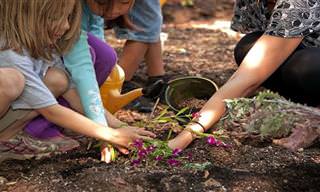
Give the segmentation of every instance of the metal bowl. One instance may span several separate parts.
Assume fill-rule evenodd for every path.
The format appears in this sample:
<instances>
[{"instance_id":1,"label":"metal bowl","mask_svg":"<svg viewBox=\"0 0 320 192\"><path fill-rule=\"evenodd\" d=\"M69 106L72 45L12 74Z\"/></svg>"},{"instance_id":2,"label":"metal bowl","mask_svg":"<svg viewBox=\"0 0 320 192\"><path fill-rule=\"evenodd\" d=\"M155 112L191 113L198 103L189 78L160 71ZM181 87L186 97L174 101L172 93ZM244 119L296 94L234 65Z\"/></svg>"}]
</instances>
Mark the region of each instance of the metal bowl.
<instances>
[{"instance_id":1,"label":"metal bowl","mask_svg":"<svg viewBox=\"0 0 320 192\"><path fill-rule=\"evenodd\" d=\"M178 78L170 81L165 91L165 100L169 107L175 111L180 111L181 109L178 104L182 102L182 101L187 99L194 98L203 100L207 100L218 90L218 86L212 81L209 79L202 77L192 76L188 76L186 77Z\"/></svg>"}]
</instances>

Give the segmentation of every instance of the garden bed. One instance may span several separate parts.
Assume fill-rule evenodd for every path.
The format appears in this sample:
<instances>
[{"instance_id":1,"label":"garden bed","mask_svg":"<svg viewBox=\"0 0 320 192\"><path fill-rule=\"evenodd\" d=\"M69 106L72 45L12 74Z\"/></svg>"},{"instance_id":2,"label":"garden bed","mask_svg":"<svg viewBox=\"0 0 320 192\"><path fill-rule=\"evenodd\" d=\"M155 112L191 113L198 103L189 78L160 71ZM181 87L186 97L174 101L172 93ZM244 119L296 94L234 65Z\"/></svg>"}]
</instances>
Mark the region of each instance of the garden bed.
<instances>
[{"instance_id":1,"label":"garden bed","mask_svg":"<svg viewBox=\"0 0 320 192\"><path fill-rule=\"evenodd\" d=\"M99 161L99 150L95 149L86 150L86 146L54 157L37 160L29 160L23 161L11 160L0 163L0 191L45 191L136 191L140 192L147 191L261 191L318 191L320 187L320 156L319 143L307 149L296 152L291 152L285 149L272 145L271 141L258 138L238 139L230 124L223 134L229 137L223 141L232 146L226 148L209 145L205 139L198 139L180 155L190 157L182 165L178 166L162 163L156 165L143 163L133 166L130 158L126 156L120 156L117 161L111 164L106 164ZM169 36L169 40L165 42L164 59L168 73L173 76L201 75L214 81L220 86L229 78L236 68L233 58L233 49L237 40L218 30L188 28L175 26L167 26L164 30ZM131 124L149 118L149 114L141 114L127 110L122 110L116 114L121 119ZM159 139L166 139L169 128L158 125L153 130L159 135ZM145 79L145 67L138 71L135 81L143 83ZM110 37L109 41L120 50L123 42L118 41ZM162 103L156 112L155 116L162 111L165 107Z\"/></svg>"}]
</instances>

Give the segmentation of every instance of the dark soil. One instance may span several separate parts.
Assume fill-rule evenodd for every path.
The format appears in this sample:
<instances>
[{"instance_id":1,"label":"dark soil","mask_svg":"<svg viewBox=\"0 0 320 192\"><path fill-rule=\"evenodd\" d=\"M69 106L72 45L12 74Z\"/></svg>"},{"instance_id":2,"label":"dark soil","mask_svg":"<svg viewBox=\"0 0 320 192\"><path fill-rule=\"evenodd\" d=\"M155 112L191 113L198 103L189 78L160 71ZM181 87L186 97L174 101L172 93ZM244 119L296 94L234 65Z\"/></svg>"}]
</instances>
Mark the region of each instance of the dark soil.
<instances>
[{"instance_id":1,"label":"dark soil","mask_svg":"<svg viewBox=\"0 0 320 192\"><path fill-rule=\"evenodd\" d=\"M183 109L183 108L187 107L193 111L199 111L205 104L207 100L205 100L194 98L189 98L179 103L178 104L179 109Z\"/></svg>"},{"instance_id":2,"label":"dark soil","mask_svg":"<svg viewBox=\"0 0 320 192\"><path fill-rule=\"evenodd\" d=\"M258 139L241 139L233 133L226 131L225 135L231 135L225 142L231 144L231 148L222 148L209 146L204 139L197 140L185 150L183 154L193 153L191 163L211 163L203 169L194 169L164 165L155 166L147 165L132 167L128 157L120 156L116 162L111 164L106 164L99 161L99 151L95 149L85 150L85 147L57 156L40 160L29 160L23 161L11 160L0 163L0 191L21 191L25 192L48 191L136 191L140 192L147 191L259 191L320 191L320 154L319 145L299 152L291 152L273 145L268 141L262 141ZM233 49L237 40L218 30L212 30L200 28L192 28L168 25L163 29L169 35L169 39L165 42L164 57L168 74L174 76L199 75L207 77L214 81L220 86L229 78L236 68L233 58ZM123 110L117 114L119 118L131 123L140 118L147 118L148 115L138 114ZM145 69L141 68L134 79L142 84L145 79ZM111 38L110 42L120 49L123 43Z\"/></svg>"}]
</instances>

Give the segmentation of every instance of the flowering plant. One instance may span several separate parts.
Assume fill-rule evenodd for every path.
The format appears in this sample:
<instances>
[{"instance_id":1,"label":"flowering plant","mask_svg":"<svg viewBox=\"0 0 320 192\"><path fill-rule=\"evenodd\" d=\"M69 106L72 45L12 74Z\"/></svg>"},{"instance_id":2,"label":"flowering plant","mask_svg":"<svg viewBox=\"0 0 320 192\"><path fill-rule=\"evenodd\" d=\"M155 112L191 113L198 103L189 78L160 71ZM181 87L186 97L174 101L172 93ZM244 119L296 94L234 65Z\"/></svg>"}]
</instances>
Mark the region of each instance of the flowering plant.
<instances>
[{"instance_id":1,"label":"flowering plant","mask_svg":"<svg viewBox=\"0 0 320 192\"><path fill-rule=\"evenodd\" d=\"M131 163L134 167L143 163L148 163L153 162L154 165L161 163L164 163L168 165L173 167L182 165L185 159L186 160L187 160L191 158L190 156L185 157L181 156L182 149L175 149L173 150L168 147L168 143L164 141L158 140L150 140L148 141L136 140L131 144L132 150L131 159Z\"/></svg>"}]
</instances>

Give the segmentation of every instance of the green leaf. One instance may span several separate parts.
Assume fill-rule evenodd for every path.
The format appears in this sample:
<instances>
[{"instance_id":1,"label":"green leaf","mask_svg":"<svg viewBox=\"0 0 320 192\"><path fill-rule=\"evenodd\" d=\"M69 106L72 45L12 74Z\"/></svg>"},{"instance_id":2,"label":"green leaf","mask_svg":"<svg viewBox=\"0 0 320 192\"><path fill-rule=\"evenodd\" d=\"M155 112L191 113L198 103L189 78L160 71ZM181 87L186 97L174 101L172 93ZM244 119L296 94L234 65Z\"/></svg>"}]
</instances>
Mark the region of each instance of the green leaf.
<instances>
[{"instance_id":1,"label":"green leaf","mask_svg":"<svg viewBox=\"0 0 320 192\"><path fill-rule=\"evenodd\" d=\"M162 117L166 114L168 113L168 107L166 108L162 111L161 112L155 119L156 120L160 119Z\"/></svg>"},{"instance_id":2,"label":"green leaf","mask_svg":"<svg viewBox=\"0 0 320 192\"><path fill-rule=\"evenodd\" d=\"M210 162L205 162L203 163L188 163L183 167L190 169L200 170L202 171L210 167L211 165L212 167L212 163Z\"/></svg>"},{"instance_id":3,"label":"green leaf","mask_svg":"<svg viewBox=\"0 0 320 192\"><path fill-rule=\"evenodd\" d=\"M170 121L170 120L165 119L161 119L156 121L159 123L166 123Z\"/></svg>"},{"instance_id":4,"label":"green leaf","mask_svg":"<svg viewBox=\"0 0 320 192\"><path fill-rule=\"evenodd\" d=\"M172 117L168 116L164 116L155 121L163 120L172 121L173 120Z\"/></svg>"},{"instance_id":5,"label":"green leaf","mask_svg":"<svg viewBox=\"0 0 320 192\"><path fill-rule=\"evenodd\" d=\"M186 107L182 109L178 112L177 112L176 116L178 116L182 114L188 110L189 108L190 107Z\"/></svg>"},{"instance_id":6,"label":"green leaf","mask_svg":"<svg viewBox=\"0 0 320 192\"><path fill-rule=\"evenodd\" d=\"M176 120L181 122L183 123L187 123L189 122L185 119L180 117L176 117Z\"/></svg>"}]
</instances>

